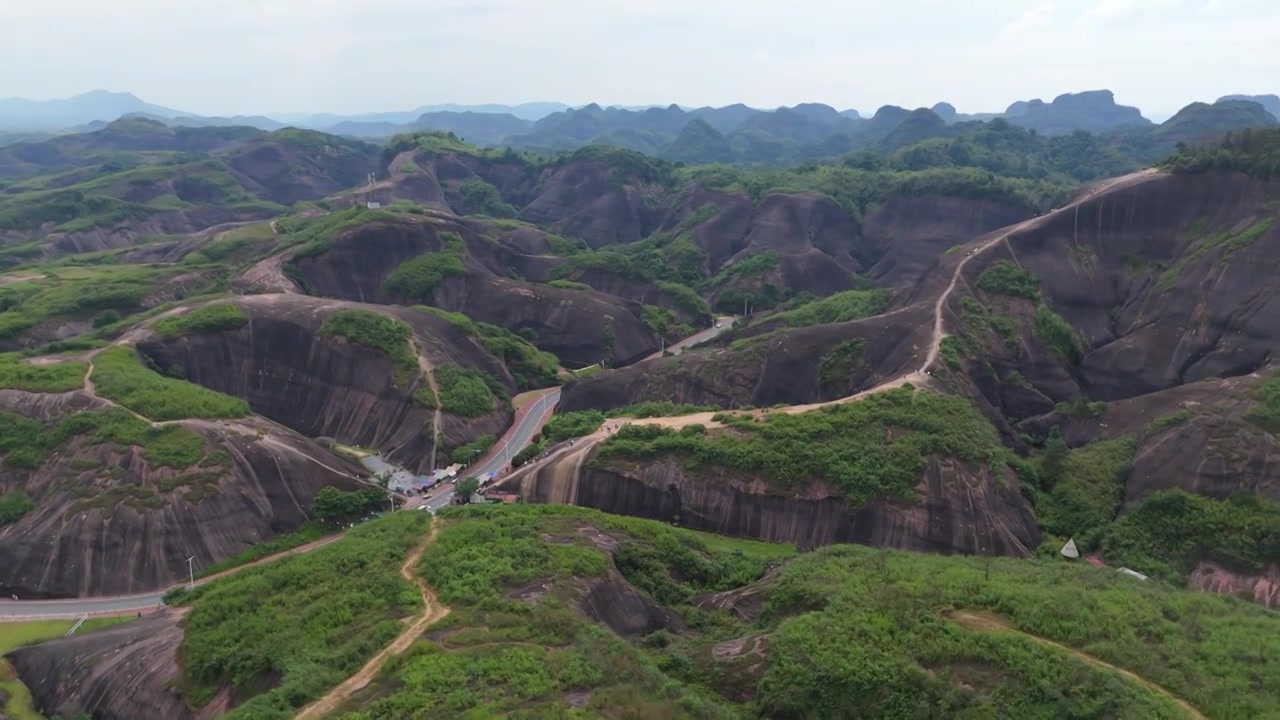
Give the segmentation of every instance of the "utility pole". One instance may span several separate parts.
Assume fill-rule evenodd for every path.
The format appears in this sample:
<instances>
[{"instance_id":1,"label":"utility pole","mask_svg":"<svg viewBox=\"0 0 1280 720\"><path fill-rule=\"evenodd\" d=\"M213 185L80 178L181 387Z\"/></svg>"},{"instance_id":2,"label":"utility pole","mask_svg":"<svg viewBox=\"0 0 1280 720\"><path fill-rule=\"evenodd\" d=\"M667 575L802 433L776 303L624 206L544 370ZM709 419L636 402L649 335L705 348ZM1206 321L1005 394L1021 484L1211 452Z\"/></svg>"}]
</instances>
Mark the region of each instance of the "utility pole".
<instances>
[{"instance_id":1,"label":"utility pole","mask_svg":"<svg viewBox=\"0 0 1280 720\"><path fill-rule=\"evenodd\" d=\"M193 564L194 556L190 556L187 560L189 566L189 570L190 584L189 589L194 590L195 585L194 582L194 577Z\"/></svg>"}]
</instances>

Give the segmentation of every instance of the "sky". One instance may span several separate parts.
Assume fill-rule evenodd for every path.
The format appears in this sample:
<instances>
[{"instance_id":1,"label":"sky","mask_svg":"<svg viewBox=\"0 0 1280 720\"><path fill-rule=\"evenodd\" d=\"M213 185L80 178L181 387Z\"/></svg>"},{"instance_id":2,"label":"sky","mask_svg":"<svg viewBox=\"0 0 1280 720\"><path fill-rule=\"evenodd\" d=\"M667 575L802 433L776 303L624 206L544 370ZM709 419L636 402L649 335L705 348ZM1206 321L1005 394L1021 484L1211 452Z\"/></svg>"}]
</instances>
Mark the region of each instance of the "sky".
<instances>
[{"instance_id":1,"label":"sky","mask_svg":"<svg viewBox=\"0 0 1280 720\"><path fill-rule=\"evenodd\" d=\"M763 108L814 101L869 114L886 103L912 108L947 100L963 112L1001 112L1011 101L1103 88L1152 117L1166 117L1190 102L1233 93L1280 93L1280 54L1273 49L1280 32L1280 3L1270 0L622 0L47 0L1 0L0 13L0 97L58 98L98 89L128 91L151 103L204 115L318 112L359 113L411 109L422 105L557 101L578 104L718 106L738 102Z\"/></svg>"}]
</instances>

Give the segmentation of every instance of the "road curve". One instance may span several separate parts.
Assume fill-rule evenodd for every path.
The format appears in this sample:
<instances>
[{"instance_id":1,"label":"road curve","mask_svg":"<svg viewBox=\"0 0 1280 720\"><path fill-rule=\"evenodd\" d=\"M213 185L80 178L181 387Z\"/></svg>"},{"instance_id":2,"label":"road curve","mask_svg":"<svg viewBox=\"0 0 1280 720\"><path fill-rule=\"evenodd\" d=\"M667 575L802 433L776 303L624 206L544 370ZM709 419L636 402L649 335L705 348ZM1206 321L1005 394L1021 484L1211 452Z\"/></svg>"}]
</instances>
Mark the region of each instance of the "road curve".
<instances>
[{"instance_id":1,"label":"road curve","mask_svg":"<svg viewBox=\"0 0 1280 720\"><path fill-rule=\"evenodd\" d=\"M1158 174L1153 170L1146 170L1095 184L1064 205L1050 212L995 231L973 241L966 249L966 254L954 268L948 285L935 300L933 338L922 364L918 369L850 396L826 402L780 408L776 411L790 414L858 400L908 383L927 382L929 369L939 354L941 341L945 337L944 316L947 303L961 277L962 270L973 257L1006 240L1012 234L1038 226L1053 216L1075 208L1105 190L1147 182ZM165 591L122 597L27 601L0 601L0 620L78 617L85 614L117 614L150 608L159 603ZM518 414L513 425L481 464L465 470L466 476L481 476L504 469L512 458L546 424L560 398L560 387L549 389ZM721 318L721 328L712 327L671 346L674 353L692 344L712 338L730 327L734 318ZM651 418L622 421L643 424L709 422L713 412L671 418ZM452 503L454 488L450 485L445 491L429 499L424 507L434 510ZM599 441L608 433L602 428L582 440ZM301 551L296 549L263 560L269 560ZM534 462L520 469L523 474L540 463ZM197 586L219 577L213 576L197 582Z\"/></svg>"}]
</instances>

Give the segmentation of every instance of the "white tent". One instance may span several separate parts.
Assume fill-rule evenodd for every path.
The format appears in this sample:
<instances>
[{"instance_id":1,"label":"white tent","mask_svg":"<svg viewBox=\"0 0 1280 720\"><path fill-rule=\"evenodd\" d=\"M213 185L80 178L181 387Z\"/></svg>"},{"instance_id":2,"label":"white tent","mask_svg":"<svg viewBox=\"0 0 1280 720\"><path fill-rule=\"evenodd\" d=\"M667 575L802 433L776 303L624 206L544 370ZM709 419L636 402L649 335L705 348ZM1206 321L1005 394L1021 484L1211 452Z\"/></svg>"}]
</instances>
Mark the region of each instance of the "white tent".
<instances>
[{"instance_id":1,"label":"white tent","mask_svg":"<svg viewBox=\"0 0 1280 720\"><path fill-rule=\"evenodd\" d=\"M1060 551L1063 556L1071 559L1075 559L1079 557L1079 552L1072 537L1067 542Z\"/></svg>"}]
</instances>

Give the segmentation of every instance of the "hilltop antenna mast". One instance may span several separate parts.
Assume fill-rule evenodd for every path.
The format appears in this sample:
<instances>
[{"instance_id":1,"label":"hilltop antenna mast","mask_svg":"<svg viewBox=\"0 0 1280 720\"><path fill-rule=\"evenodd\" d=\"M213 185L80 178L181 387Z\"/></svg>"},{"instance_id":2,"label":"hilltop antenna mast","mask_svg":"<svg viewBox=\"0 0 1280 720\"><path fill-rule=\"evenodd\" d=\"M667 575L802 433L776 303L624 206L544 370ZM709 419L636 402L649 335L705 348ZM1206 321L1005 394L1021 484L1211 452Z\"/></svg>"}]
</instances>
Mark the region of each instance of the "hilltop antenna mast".
<instances>
[{"instance_id":1,"label":"hilltop antenna mast","mask_svg":"<svg viewBox=\"0 0 1280 720\"><path fill-rule=\"evenodd\" d=\"M374 188L375 178L375 174L371 172L367 174L367 185L365 191L365 204L368 209L375 209L380 207L380 203L371 199Z\"/></svg>"}]
</instances>

